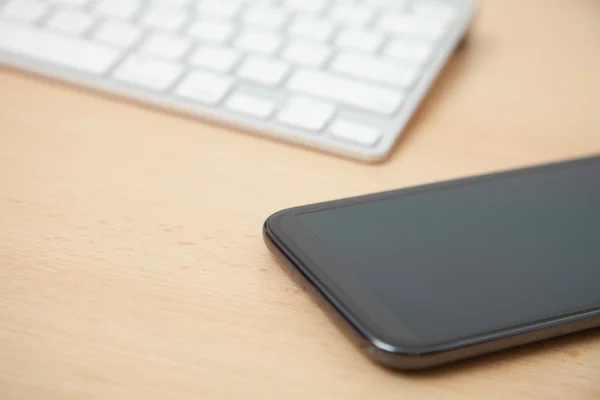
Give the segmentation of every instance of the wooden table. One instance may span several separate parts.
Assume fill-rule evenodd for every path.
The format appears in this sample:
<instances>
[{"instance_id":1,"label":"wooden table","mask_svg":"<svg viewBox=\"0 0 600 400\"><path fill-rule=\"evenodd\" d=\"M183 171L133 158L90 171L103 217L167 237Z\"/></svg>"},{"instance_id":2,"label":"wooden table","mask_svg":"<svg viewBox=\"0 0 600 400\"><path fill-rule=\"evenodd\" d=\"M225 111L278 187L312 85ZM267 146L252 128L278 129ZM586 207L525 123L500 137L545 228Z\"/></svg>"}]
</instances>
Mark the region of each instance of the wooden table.
<instances>
[{"instance_id":1,"label":"wooden table","mask_svg":"<svg viewBox=\"0 0 600 400\"><path fill-rule=\"evenodd\" d=\"M269 214L284 207L600 152L600 7L596 0L497 0L484 3L468 45L453 59L389 160L379 165L366 165L266 140L4 68L0 69L0 392L1 399L344 399L600 399L600 336L594 331L422 374L393 373L377 366L361 355L280 269L261 241L261 224Z\"/></svg>"}]
</instances>

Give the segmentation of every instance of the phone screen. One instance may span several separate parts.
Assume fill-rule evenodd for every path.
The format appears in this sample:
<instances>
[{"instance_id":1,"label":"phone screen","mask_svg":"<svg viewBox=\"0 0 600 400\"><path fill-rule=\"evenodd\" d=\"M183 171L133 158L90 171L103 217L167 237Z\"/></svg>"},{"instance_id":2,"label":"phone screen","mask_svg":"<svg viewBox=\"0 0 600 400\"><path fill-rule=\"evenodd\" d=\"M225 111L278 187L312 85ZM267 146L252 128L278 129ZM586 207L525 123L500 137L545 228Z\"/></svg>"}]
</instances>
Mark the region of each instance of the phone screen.
<instances>
[{"instance_id":1,"label":"phone screen","mask_svg":"<svg viewBox=\"0 0 600 400\"><path fill-rule=\"evenodd\" d=\"M600 306L600 157L595 162L581 163L561 169L540 169L423 193L407 195L298 215L299 220L354 273L368 290L376 295L425 344L437 344L582 311Z\"/></svg>"}]
</instances>

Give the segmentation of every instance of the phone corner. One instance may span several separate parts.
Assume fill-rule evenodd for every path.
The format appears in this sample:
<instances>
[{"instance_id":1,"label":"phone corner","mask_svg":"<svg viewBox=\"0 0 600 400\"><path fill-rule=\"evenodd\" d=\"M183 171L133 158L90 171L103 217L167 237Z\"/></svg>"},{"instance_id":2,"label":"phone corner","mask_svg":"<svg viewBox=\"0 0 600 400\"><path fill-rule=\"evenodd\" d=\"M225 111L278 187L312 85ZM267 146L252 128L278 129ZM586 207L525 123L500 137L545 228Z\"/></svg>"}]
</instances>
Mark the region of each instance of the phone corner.
<instances>
[{"instance_id":1,"label":"phone corner","mask_svg":"<svg viewBox=\"0 0 600 400\"><path fill-rule=\"evenodd\" d=\"M364 353L374 362L380 366L394 370L411 371L416 371L426 369L437 366L444 363L443 357L436 356L436 354L427 352L426 349L412 346L405 346L399 347L381 340L372 338L365 341L361 347Z\"/></svg>"},{"instance_id":2,"label":"phone corner","mask_svg":"<svg viewBox=\"0 0 600 400\"><path fill-rule=\"evenodd\" d=\"M280 210L268 216L263 223L263 234L273 235L274 231L281 227L282 223L282 219L292 210L288 208L286 209Z\"/></svg>"}]
</instances>

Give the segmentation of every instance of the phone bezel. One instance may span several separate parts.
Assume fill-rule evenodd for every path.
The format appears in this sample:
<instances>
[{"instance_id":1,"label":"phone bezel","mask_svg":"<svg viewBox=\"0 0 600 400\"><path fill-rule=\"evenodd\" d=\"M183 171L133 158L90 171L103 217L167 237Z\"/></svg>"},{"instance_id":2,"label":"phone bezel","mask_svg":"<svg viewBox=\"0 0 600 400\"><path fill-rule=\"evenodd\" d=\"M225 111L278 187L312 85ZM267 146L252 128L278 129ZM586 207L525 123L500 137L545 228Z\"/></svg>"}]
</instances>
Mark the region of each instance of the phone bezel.
<instances>
[{"instance_id":1,"label":"phone bezel","mask_svg":"<svg viewBox=\"0 0 600 400\"><path fill-rule=\"evenodd\" d=\"M469 348L464 355L468 356L476 348L487 352L562 334L600 326L600 307L537 321L487 333L430 345L420 345L418 340L402 322L377 296L362 285L346 265L339 260L297 217L298 215L364 203L470 185L527 174L547 173L559 169L572 168L589 163L600 163L600 155L587 158L525 168L374 194L303 206L281 211L271 216L265 223L265 235L313 287L374 350L382 354L408 356L428 356ZM491 347L485 343L497 343ZM433 359L432 365L438 363Z\"/></svg>"}]
</instances>

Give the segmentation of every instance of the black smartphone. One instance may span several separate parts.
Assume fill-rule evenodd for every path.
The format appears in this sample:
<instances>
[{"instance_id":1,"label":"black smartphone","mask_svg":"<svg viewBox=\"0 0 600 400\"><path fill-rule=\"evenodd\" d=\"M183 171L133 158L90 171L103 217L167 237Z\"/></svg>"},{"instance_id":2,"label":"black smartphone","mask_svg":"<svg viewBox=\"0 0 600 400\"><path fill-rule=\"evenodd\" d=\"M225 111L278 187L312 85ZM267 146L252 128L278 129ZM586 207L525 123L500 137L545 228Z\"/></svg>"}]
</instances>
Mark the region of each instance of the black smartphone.
<instances>
[{"instance_id":1,"label":"black smartphone","mask_svg":"<svg viewBox=\"0 0 600 400\"><path fill-rule=\"evenodd\" d=\"M281 211L268 218L264 226L265 243L282 259L289 270L372 359L388 367L407 369L426 368L540 340L600 326L600 160L598 156L306 206Z\"/></svg>"}]
</instances>

